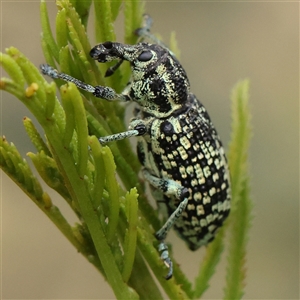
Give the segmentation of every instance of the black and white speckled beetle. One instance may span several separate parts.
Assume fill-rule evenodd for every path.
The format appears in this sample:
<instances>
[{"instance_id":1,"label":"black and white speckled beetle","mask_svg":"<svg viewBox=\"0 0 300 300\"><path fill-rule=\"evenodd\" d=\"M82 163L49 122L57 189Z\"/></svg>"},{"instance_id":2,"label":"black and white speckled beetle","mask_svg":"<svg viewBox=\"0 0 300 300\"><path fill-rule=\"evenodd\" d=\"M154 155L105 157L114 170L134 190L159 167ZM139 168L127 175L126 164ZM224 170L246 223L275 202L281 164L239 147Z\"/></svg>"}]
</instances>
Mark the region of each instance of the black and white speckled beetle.
<instances>
[{"instance_id":1,"label":"black and white speckled beetle","mask_svg":"<svg viewBox=\"0 0 300 300\"><path fill-rule=\"evenodd\" d=\"M99 138L101 144L134 136L138 136L137 150L139 159L143 167L143 176L149 183L153 191L160 210L166 218L165 224L155 235L160 242L159 249L163 261L169 269L166 279L172 278L173 268L164 239L172 226L192 251L213 240L216 232L228 215L230 210L230 184L228 168L223 148L220 140L207 112L204 107L190 91L190 85L186 73L179 62L170 51L149 33L151 22L150 16L145 16L144 27L137 30L137 34L142 37L146 37L156 43L150 44L142 42L135 45L127 45L114 42L105 42L94 47L90 52L91 57L102 63L115 60L120 60L113 68L109 69L109 76L125 59L131 63L132 77L130 82L122 93L118 95L111 87L92 86L54 69L47 65L41 65L42 72L52 77L75 83L78 87L91 93L95 96L107 100L134 101L137 105L134 118L130 122L128 131Z\"/></svg>"}]
</instances>

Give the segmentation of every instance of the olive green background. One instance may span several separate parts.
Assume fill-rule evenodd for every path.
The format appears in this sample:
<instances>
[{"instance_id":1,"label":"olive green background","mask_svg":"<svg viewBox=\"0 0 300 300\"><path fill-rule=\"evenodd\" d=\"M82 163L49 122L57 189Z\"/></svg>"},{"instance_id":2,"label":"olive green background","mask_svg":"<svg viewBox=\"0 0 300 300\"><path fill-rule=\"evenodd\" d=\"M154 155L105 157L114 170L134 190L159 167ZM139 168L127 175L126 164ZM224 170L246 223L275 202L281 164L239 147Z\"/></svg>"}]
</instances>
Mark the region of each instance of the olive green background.
<instances>
[{"instance_id":1,"label":"olive green background","mask_svg":"<svg viewBox=\"0 0 300 300\"><path fill-rule=\"evenodd\" d=\"M251 79L251 106L254 133L250 153L251 165L252 197L255 204L253 224L248 245L246 291L244 299L299 299L299 2L159 2L149 1L145 9L154 18L153 32L159 32L167 42L170 32L175 30L181 53L181 61L190 79L192 90L206 106L222 138L224 145L228 144L230 132L230 90L239 79L247 78ZM5 174L1 173L1 197L2 251L1 274L3 299L113 299L114 295L107 284L94 268L77 252L48 220ZM23 2L1 1L1 51L12 45L17 47L37 65L44 62L40 44L39 1ZM18 100L1 91L1 133L14 142L24 156L29 151L34 151L22 125L22 117L31 115ZM195 277L204 249L191 253L172 232L167 240L173 244L175 256L191 279ZM226 263L225 254L213 278L211 288L204 295L205 300L222 298ZM67 207L56 193L50 192L54 202L66 212ZM48 1L52 23L55 19L56 8L54 1ZM119 21L118 26L120 41L122 37L123 23ZM69 213L68 217L72 222L76 219ZM91 32L91 41L95 42Z\"/></svg>"}]
</instances>

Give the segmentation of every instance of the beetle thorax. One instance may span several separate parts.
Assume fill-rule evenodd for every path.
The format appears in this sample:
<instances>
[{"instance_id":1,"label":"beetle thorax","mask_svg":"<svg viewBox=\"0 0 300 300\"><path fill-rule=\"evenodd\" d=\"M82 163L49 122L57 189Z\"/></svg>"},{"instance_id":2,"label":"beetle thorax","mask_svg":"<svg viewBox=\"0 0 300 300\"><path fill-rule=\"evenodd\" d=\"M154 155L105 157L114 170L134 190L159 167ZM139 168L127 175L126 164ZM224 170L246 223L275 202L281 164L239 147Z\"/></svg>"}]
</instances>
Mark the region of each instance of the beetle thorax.
<instances>
[{"instance_id":1,"label":"beetle thorax","mask_svg":"<svg viewBox=\"0 0 300 300\"><path fill-rule=\"evenodd\" d=\"M140 106L142 110L158 118L163 118L167 117L180 108L186 103L190 88L188 79L184 70L180 64L168 51L161 47L155 46L155 48L150 50L152 54L151 60L144 62L136 61L132 62L132 73L131 90L130 95L133 101L137 102Z\"/></svg>"}]
</instances>

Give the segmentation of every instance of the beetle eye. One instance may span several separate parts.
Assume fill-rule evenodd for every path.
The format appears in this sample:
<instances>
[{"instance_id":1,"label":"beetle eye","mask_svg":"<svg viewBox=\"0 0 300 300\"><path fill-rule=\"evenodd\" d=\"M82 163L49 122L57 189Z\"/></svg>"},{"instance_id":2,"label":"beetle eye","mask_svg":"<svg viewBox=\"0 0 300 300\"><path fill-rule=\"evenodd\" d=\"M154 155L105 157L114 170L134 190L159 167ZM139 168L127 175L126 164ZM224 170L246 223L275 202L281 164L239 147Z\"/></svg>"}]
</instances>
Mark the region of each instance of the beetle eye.
<instances>
[{"instance_id":1,"label":"beetle eye","mask_svg":"<svg viewBox=\"0 0 300 300\"><path fill-rule=\"evenodd\" d=\"M106 43L105 41L102 45L107 49L111 49L112 47L112 42L108 41Z\"/></svg>"},{"instance_id":2,"label":"beetle eye","mask_svg":"<svg viewBox=\"0 0 300 300\"><path fill-rule=\"evenodd\" d=\"M138 60L141 61L145 62L150 60L152 58L153 54L149 51L144 51L138 56Z\"/></svg>"}]
</instances>

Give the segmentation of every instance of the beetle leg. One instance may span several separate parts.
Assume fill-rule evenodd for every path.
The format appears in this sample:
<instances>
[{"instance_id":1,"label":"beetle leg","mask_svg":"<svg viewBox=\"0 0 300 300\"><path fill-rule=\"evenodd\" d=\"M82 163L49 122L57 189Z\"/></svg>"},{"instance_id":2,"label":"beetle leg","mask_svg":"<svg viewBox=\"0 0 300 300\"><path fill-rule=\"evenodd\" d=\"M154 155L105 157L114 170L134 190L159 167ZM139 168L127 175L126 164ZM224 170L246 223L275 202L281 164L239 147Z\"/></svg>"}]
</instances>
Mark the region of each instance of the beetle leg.
<instances>
[{"instance_id":1,"label":"beetle leg","mask_svg":"<svg viewBox=\"0 0 300 300\"><path fill-rule=\"evenodd\" d=\"M143 22L142 27L139 28L135 30L135 34L138 35L141 40L149 40L151 43L160 45L161 46L166 49L174 56L176 56L174 54L163 42L150 32L151 27L153 22L152 18L147 14L144 14L143 17Z\"/></svg>"},{"instance_id":2,"label":"beetle leg","mask_svg":"<svg viewBox=\"0 0 300 300\"><path fill-rule=\"evenodd\" d=\"M146 127L145 123L141 120L135 120L135 124L137 124L133 127L134 128L127 131L114 134L99 138L99 141L102 145L113 141L121 140L134 136L141 136L145 134L146 132Z\"/></svg>"},{"instance_id":3,"label":"beetle leg","mask_svg":"<svg viewBox=\"0 0 300 300\"><path fill-rule=\"evenodd\" d=\"M110 101L117 100L125 102L131 100L129 96L126 94L119 94L113 89L109 87L99 86L93 86L82 81L67 74L58 72L57 70L50 66L46 64L42 64L40 67L42 71L42 73L51 77L55 79L61 79L67 82L71 82L73 83L79 88L83 90L93 94L96 97L104 99Z\"/></svg>"},{"instance_id":4,"label":"beetle leg","mask_svg":"<svg viewBox=\"0 0 300 300\"><path fill-rule=\"evenodd\" d=\"M173 265L168 252L168 248L165 242L165 237L166 239L167 234L177 220L180 218L188 203L189 191L184 187L172 180L159 178L152 175L146 170L144 168L143 172L145 179L154 187L162 191L165 195L170 196L174 196L181 201L178 206L175 210L169 217L165 223L155 234L155 236L160 243L158 249L161 254L161 258L169 269L166 279L171 279L173 272Z\"/></svg>"}]
</instances>

